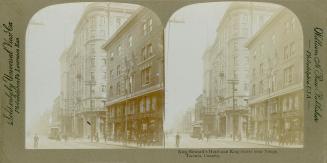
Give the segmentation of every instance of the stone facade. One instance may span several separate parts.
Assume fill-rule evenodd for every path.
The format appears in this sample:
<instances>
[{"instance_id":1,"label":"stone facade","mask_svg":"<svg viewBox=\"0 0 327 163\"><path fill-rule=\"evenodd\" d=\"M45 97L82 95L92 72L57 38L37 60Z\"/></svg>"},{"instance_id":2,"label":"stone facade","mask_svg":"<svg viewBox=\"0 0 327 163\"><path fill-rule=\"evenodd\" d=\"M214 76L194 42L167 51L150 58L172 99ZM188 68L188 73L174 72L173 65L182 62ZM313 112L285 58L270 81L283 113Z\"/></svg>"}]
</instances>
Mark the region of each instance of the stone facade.
<instances>
[{"instance_id":1,"label":"stone facade","mask_svg":"<svg viewBox=\"0 0 327 163\"><path fill-rule=\"evenodd\" d=\"M206 114L211 117L207 129L211 135L231 137L234 139L237 137L246 137L248 104L249 91L250 87L249 66L249 51L244 45L247 41L270 17L274 13L278 7L274 5L267 5L266 3L238 2L233 2L228 8L217 29L217 36L214 44L207 49L203 57L204 67L204 96L207 100L207 109Z\"/></svg>"},{"instance_id":2,"label":"stone facade","mask_svg":"<svg viewBox=\"0 0 327 163\"><path fill-rule=\"evenodd\" d=\"M107 62L108 60L107 70L108 74L107 79L107 101L106 105L107 111L107 137L111 140L117 141L134 142L141 144L163 144L163 127L164 105L164 64L163 41L163 28L159 19L153 12L145 8L141 8L127 20L115 34L107 41L103 47L107 52Z\"/></svg>"},{"instance_id":3,"label":"stone facade","mask_svg":"<svg viewBox=\"0 0 327 163\"><path fill-rule=\"evenodd\" d=\"M250 51L250 71L251 94L249 100L250 111L249 114L249 137L253 139L264 140L268 139L272 141L278 141L282 144L286 143L297 144L303 144L303 85L303 36L300 23L294 14L283 8L270 19L249 41L247 45Z\"/></svg>"},{"instance_id":4,"label":"stone facade","mask_svg":"<svg viewBox=\"0 0 327 163\"><path fill-rule=\"evenodd\" d=\"M63 124L65 126L62 132L67 135L75 137L87 137L93 140L97 137L103 135L105 120L106 82L107 75L106 70L107 64L106 53L101 47L105 42L128 18L136 8L136 6L110 3L91 3L86 8L74 31L74 37L71 45L63 53L60 59L61 67L61 92L60 94L64 111L65 120Z\"/></svg>"}]
</instances>

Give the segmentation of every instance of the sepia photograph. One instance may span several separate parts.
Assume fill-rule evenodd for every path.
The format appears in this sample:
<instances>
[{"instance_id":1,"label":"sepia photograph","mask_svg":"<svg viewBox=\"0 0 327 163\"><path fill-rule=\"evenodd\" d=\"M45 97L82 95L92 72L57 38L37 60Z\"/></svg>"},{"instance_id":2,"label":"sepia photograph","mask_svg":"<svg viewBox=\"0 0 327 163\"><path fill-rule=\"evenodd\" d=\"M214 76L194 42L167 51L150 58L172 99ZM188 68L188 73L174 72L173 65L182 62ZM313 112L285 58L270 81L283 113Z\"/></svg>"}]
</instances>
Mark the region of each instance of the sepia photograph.
<instances>
[{"instance_id":1,"label":"sepia photograph","mask_svg":"<svg viewBox=\"0 0 327 163\"><path fill-rule=\"evenodd\" d=\"M0 162L9 163L73 163L151 163L155 162L206 163L235 162L268 163L327 163L326 101L327 85L324 75L327 70L327 41L326 37L327 15L327 1L313 0L309 1L277 0L250 1L196 0L191 1L169 0L117 0L113 1L29 0L0 0L1 39L0 70Z\"/></svg>"},{"instance_id":2,"label":"sepia photograph","mask_svg":"<svg viewBox=\"0 0 327 163\"><path fill-rule=\"evenodd\" d=\"M239 2L221 2L217 3L194 4L180 9L172 16L165 30L166 34L166 60L167 64L166 85L166 122L166 134L170 135L170 140L176 142L175 147L190 148L302 148L304 135L303 128L304 109L303 72L303 41L302 28L298 19L291 11L284 7L269 3Z\"/></svg>"},{"instance_id":3,"label":"sepia photograph","mask_svg":"<svg viewBox=\"0 0 327 163\"><path fill-rule=\"evenodd\" d=\"M39 149L120 148L163 147L164 85L164 69L163 28L159 18L150 10L137 5L118 3L75 3L50 6L41 10L33 16L29 24L27 42L27 84L26 149Z\"/></svg>"},{"instance_id":4,"label":"sepia photograph","mask_svg":"<svg viewBox=\"0 0 327 163\"><path fill-rule=\"evenodd\" d=\"M25 149L116 149L139 148L303 148L304 132L303 50L303 32L298 18L287 8L270 3L242 2L219 2L195 4L184 7L175 12L164 27L159 18L153 11L138 5L119 3L89 2L91 3L72 3L49 6L38 11L29 22L26 39L26 116Z\"/></svg>"}]
</instances>

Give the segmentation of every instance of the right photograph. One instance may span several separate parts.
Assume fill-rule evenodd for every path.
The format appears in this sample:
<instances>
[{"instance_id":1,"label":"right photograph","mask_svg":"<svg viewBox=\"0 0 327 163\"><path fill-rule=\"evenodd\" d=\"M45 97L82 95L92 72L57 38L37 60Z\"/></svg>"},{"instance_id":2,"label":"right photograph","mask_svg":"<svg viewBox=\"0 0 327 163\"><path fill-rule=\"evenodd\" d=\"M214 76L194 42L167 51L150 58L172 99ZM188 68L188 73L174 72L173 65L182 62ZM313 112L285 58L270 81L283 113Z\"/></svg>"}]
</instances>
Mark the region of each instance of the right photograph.
<instances>
[{"instance_id":1,"label":"right photograph","mask_svg":"<svg viewBox=\"0 0 327 163\"><path fill-rule=\"evenodd\" d=\"M239 2L219 2L215 3L206 3L187 6L177 11L172 15L165 28L165 105L165 116L164 127L166 148L303 148L304 129L303 54L303 34L301 25L297 17L288 9L282 6L269 3Z\"/></svg>"}]
</instances>

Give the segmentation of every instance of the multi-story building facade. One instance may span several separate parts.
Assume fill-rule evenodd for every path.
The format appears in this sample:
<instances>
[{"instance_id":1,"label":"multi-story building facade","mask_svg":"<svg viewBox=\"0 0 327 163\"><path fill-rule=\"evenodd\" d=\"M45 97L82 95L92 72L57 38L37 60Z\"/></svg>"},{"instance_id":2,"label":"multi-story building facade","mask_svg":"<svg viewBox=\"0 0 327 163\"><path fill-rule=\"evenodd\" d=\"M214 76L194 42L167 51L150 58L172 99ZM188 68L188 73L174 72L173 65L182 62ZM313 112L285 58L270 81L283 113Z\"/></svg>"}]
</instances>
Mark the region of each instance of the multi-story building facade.
<instances>
[{"instance_id":1,"label":"multi-story building facade","mask_svg":"<svg viewBox=\"0 0 327 163\"><path fill-rule=\"evenodd\" d=\"M268 138L276 141L303 144L303 53L303 36L301 27L299 22L295 15L283 7L279 12L274 15L249 41L247 45L250 51L250 72L251 93L249 101L250 108L249 125L249 134L250 138L261 140Z\"/></svg>"},{"instance_id":2,"label":"multi-story building facade","mask_svg":"<svg viewBox=\"0 0 327 163\"><path fill-rule=\"evenodd\" d=\"M65 119L63 132L68 135L88 137L93 140L96 135L102 136L104 132L105 116L106 86L107 82L106 81L107 75L106 71L107 64L106 53L101 47L104 43L128 18L135 10L139 6L113 3L92 3L87 6L74 31L74 37L71 46L65 50L60 59L61 67L61 96Z\"/></svg>"},{"instance_id":3,"label":"multi-story building facade","mask_svg":"<svg viewBox=\"0 0 327 163\"><path fill-rule=\"evenodd\" d=\"M240 2L233 2L230 5L220 23L217 29L217 36L215 41L212 46L207 49L203 57L204 67L204 95L207 100L207 110L206 112L209 116L211 121L208 129L210 133L218 136L239 137L246 137L247 120L249 89L249 84L250 80L249 75L249 54L248 50L244 45L250 36L252 36L269 18L276 10L277 6L264 3Z\"/></svg>"},{"instance_id":4,"label":"multi-story building facade","mask_svg":"<svg viewBox=\"0 0 327 163\"><path fill-rule=\"evenodd\" d=\"M107 109L107 135L109 139L117 141L123 141L149 143L163 144L163 127L164 105L164 64L163 41L163 28L159 19L154 13L149 10L141 7L138 11L133 14L103 46L107 53L107 70L108 74L107 87L107 101L106 105Z\"/></svg>"}]
</instances>

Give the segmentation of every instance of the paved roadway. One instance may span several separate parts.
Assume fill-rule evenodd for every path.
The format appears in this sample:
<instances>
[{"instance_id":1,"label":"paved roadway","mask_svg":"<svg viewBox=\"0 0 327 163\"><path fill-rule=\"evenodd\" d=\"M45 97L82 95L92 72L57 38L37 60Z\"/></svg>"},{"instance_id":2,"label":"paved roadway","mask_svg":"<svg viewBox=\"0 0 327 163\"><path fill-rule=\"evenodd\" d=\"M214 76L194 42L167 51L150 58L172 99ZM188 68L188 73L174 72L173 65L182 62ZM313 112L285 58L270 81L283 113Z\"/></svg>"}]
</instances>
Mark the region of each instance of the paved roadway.
<instances>
[{"instance_id":1,"label":"paved roadway","mask_svg":"<svg viewBox=\"0 0 327 163\"><path fill-rule=\"evenodd\" d=\"M40 136L38 148L41 149L109 149L140 148L133 144L129 144L126 146L121 143L113 142L104 142L103 140L97 143L93 142L93 143L86 139L82 139L74 140L71 139L66 142L64 140L58 141L49 139L45 136ZM262 144L244 141L233 141L230 139L220 139L212 138L207 141L206 139L201 140L193 138L186 134L181 135L179 148L273 148L277 146L275 146ZM176 148L176 144L175 135L171 134L166 137L166 143L165 148ZM33 137L27 137L26 142L26 149L33 149ZM142 148L163 148L163 146L148 146Z\"/></svg>"},{"instance_id":2,"label":"paved roadway","mask_svg":"<svg viewBox=\"0 0 327 163\"><path fill-rule=\"evenodd\" d=\"M38 149L104 149L131 148L125 146L114 144L96 143L92 143L88 141L69 140L65 142L64 140L59 141L55 140L49 139L45 136L39 136L40 138L39 137ZM34 149L33 137L27 137L26 140L26 149Z\"/></svg>"}]
</instances>

